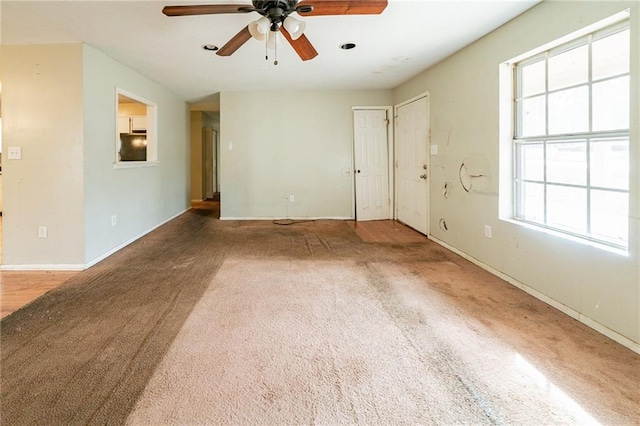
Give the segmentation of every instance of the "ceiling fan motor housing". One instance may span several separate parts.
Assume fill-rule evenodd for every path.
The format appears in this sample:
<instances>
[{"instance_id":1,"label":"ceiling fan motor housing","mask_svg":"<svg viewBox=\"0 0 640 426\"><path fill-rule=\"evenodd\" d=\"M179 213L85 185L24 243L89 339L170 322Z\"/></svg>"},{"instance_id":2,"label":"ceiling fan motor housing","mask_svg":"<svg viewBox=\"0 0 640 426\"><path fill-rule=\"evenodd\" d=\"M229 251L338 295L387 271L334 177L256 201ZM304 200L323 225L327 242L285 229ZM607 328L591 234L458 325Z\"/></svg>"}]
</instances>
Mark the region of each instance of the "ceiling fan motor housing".
<instances>
[{"instance_id":1,"label":"ceiling fan motor housing","mask_svg":"<svg viewBox=\"0 0 640 426\"><path fill-rule=\"evenodd\" d=\"M282 9L285 11L291 11L295 10L298 0L254 0L252 1L254 8L262 10L268 10L275 7Z\"/></svg>"},{"instance_id":2,"label":"ceiling fan motor housing","mask_svg":"<svg viewBox=\"0 0 640 426\"><path fill-rule=\"evenodd\" d=\"M277 24L283 22L288 15L296 11L298 0L253 0L254 7L258 13L269 18L272 24L272 31L278 31Z\"/></svg>"}]
</instances>

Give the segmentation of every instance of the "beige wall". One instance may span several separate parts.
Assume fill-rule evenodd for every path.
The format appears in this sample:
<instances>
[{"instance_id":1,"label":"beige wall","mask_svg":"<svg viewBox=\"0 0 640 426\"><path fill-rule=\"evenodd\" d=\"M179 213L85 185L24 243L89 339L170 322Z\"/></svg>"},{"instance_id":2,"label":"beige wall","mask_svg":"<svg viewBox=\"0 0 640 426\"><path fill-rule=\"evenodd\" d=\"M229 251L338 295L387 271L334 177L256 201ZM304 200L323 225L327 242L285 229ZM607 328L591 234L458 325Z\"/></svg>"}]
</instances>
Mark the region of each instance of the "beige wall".
<instances>
[{"instance_id":1,"label":"beige wall","mask_svg":"<svg viewBox=\"0 0 640 426\"><path fill-rule=\"evenodd\" d=\"M5 147L16 146L23 148L22 160L3 160L3 268L10 269L82 269L188 208L189 169L188 120L187 105L170 92L85 44L57 45L2 46L3 106L3 136ZM116 86L158 103L158 165L114 170L116 128ZM38 238L38 226L48 226L48 238ZM111 226L111 215L117 215L117 226Z\"/></svg>"},{"instance_id":2,"label":"beige wall","mask_svg":"<svg viewBox=\"0 0 640 426\"><path fill-rule=\"evenodd\" d=\"M256 218L309 217L352 218L354 214L352 201L353 193L352 157L353 143L352 106L382 106L391 104L391 90L371 90L367 91L295 91L261 92L229 92L221 94L220 133L220 177L222 218ZM292 204L284 199L289 195L294 195L296 201ZM277 99L277 108L273 106L273 99Z\"/></svg>"},{"instance_id":3,"label":"beige wall","mask_svg":"<svg viewBox=\"0 0 640 426\"><path fill-rule=\"evenodd\" d=\"M3 160L3 264L8 265L31 265L35 264L79 267L84 262L83 205L83 124L82 47L79 43L70 45L2 46L3 150L13 146L22 148L22 160ZM38 238L38 228L42 225L48 228L48 238Z\"/></svg>"},{"instance_id":4,"label":"beige wall","mask_svg":"<svg viewBox=\"0 0 640 426\"><path fill-rule=\"evenodd\" d=\"M203 200L204 197L203 192L203 138L202 130L203 124L203 115L201 111L190 111L190 144L191 148L190 159L190 164L191 200L196 201Z\"/></svg>"},{"instance_id":5,"label":"beige wall","mask_svg":"<svg viewBox=\"0 0 640 426\"><path fill-rule=\"evenodd\" d=\"M199 109L195 110L192 105L190 116L191 162L191 200L198 201L205 199L204 189L203 162L203 127L211 127L218 131L220 127L219 122L219 112L206 112ZM199 103L197 107L203 107Z\"/></svg>"},{"instance_id":6,"label":"beige wall","mask_svg":"<svg viewBox=\"0 0 640 426\"><path fill-rule=\"evenodd\" d=\"M554 301L557 306L568 307L570 313L604 332L611 330L638 344L640 340L640 309L639 217L640 113L640 2L554 2L545 1L504 26L394 90L394 102L398 103L426 91L430 91L430 107L431 143L439 145L439 155L431 157L431 229L434 237L520 282ZM498 70L499 64L543 44L621 11L631 7L632 33L631 176L630 253L625 256L530 229L499 219L499 147ZM458 173L461 162L469 158L482 166L491 177L483 191L469 194L461 188ZM449 181L453 186L448 198L441 196L444 183ZM484 225L493 226L493 239L484 238ZM438 225L440 218L445 218L449 231L442 231Z\"/></svg>"}]
</instances>

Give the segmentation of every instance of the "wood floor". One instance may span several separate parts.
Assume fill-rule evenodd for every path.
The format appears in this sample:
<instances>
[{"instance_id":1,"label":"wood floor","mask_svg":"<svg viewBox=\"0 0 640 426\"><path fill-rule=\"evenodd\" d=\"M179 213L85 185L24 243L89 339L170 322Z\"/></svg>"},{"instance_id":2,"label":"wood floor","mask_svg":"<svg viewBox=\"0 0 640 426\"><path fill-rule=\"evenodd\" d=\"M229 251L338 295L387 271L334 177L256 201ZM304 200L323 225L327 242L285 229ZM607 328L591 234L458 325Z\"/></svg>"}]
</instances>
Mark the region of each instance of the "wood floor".
<instances>
[{"instance_id":1,"label":"wood floor","mask_svg":"<svg viewBox=\"0 0 640 426\"><path fill-rule=\"evenodd\" d=\"M0 319L10 314L49 291L63 284L69 279L79 272L67 271L0 271Z\"/></svg>"},{"instance_id":2,"label":"wood floor","mask_svg":"<svg viewBox=\"0 0 640 426\"><path fill-rule=\"evenodd\" d=\"M0 319L5 317L49 291L63 284L79 272L70 271L0 271ZM395 243L403 244L423 241L426 237L399 222L390 220L364 222L348 221L349 225L364 242ZM192 207L197 210L210 211L219 218L220 204L218 200L212 201L193 202ZM2 220L0 216L0 237L2 234ZM0 257L2 253L1 249L2 245L0 239Z\"/></svg>"},{"instance_id":3,"label":"wood floor","mask_svg":"<svg viewBox=\"0 0 640 426\"><path fill-rule=\"evenodd\" d=\"M61 285L79 272L63 271L0 271L0 318L3 318L49 291ZM2 255L2 246L1 242L2 228L2 218L0 215L0 260Z\"/></svg>"},{"instance_id":4,"label":"wood floor","mask_svg":"<svg viewBox=\"0 0 640 426\"><path fill-rule=\"evenodd\" d=\"M424 242L427 237L397 221L391 220L377 220L364 222L348 221L349 225L364 242L377 243L394 243L403 244L420 242Z\"/></svg>"}]
</instances>

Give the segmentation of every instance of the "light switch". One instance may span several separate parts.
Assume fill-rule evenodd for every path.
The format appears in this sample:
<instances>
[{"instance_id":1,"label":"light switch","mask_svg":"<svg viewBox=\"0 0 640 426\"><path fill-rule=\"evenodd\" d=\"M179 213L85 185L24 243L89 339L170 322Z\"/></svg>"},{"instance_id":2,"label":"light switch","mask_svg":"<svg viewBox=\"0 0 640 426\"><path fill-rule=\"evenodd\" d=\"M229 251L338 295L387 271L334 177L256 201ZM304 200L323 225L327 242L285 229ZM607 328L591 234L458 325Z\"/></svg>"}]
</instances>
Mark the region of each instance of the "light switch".
<instances>
[{"instance_id":1,"label":"light switch","mask_svg":"<svg viewBox=\"0 0 640 426\"><path fill-rule=\"evenodd\" d=\"M431 145L430 150L431 155L438 155L438 145Z\"/></svg>"},{"instance_id":2,"label":"light switch","mask_svg":"<svg viewBox=\"0 0 640 426\"><path fill-rule=\"evenodd\" d=\"M8 159L11 160L21 160L22 155L21 152L21 147L8 147Z\"/></svg>"}]
</instances>

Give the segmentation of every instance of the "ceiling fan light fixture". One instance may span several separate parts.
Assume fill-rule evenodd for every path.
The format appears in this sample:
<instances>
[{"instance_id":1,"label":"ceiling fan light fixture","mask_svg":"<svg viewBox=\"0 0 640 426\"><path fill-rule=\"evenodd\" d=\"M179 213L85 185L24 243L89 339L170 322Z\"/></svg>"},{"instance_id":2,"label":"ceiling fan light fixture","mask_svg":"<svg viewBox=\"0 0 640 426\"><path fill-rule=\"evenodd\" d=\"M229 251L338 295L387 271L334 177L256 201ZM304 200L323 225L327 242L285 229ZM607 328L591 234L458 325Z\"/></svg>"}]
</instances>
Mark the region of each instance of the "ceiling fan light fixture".
<instances>
[{"instance_id":1,"label":"ceiling fan light fixture","mask_svg":"<svg viewBox=\"0 0 640 426\"><path fill-rule=\"evenodd\" d=\"M267 48L271 50L275 50L276 48L280 49L282 46L282 42L280 37L278 37L279 32L274 31L270 31L267 38Z\"/></svg>"},{"instance_id":2,"label":"ceiling fan light fixture","mask_svg":"<svg viewBox=\"0 0 640 426\"><path fill-rule=\"evenodd\" d=\"M246 13L254 12L262 16L257 20L244 27L216 52L218 56L230 56L252 38L265 41L265 51L270 45L277 49L278 38L276 33L281 32L283 36L302 60L307 61L316 57L318 53L304 33L305 23L290 17L291 14L297 13L303 16L354 15L379 15L387 8L389 0L251 0L251 5L237 5L238 0L234 0L234 4L208 4L166 6L162 9L162 13L167 16L177 16ZM356 44L344 44L341 49L348 50L354 48ZM268 51L266 56L268 60ZM277 64L277 58L274 63Z\"/></svg>"},{"instance_id":3,"label":"ceiling fan light fixture","mask_svg":"<svg viewBox=\"0 0 640 426\"><path fill-rule=\"evenodd\" d=\"M296 40L302 36L306 26L305 22L298 20L290 16L287 16L284 21L283 24L284 27L290 35L293 40Z\"/></svg>"},{"instance_id":4,"label":"ceiling fan light fixture","mask_svg":"<svg viewBox=\"0 0 640 426\"><path fill-rule=\"evenodd\" d=\"M248 28L251 35L254 38L261 41L265 39L266 36L270 29L270 21L267 17L263 17L249 24Z\"/></svg>"}]
</instances>

